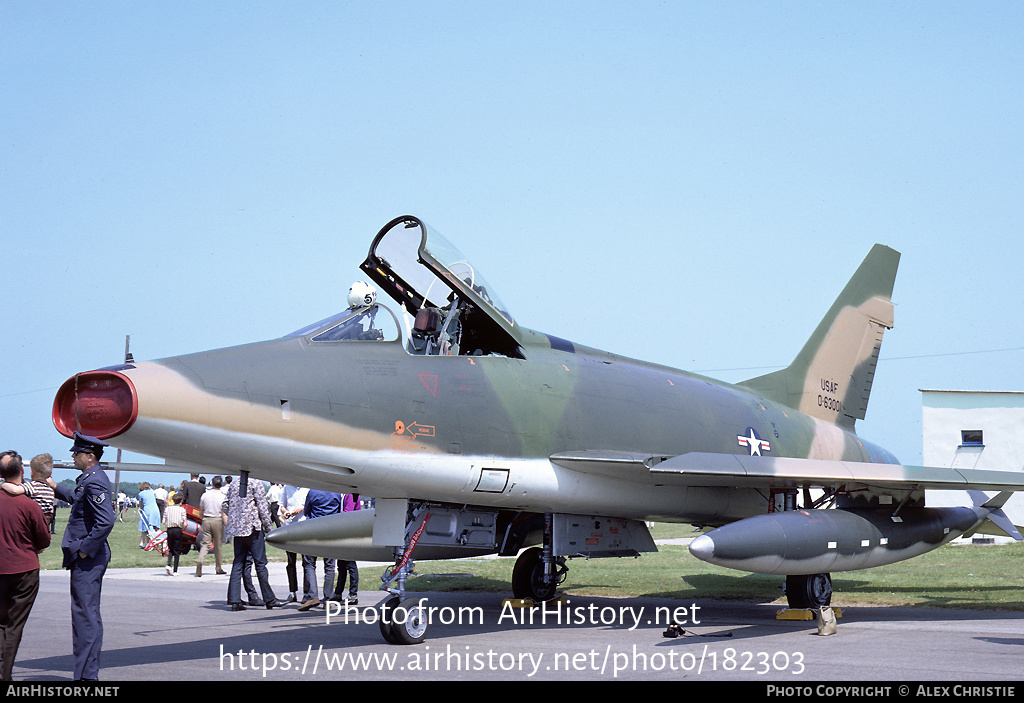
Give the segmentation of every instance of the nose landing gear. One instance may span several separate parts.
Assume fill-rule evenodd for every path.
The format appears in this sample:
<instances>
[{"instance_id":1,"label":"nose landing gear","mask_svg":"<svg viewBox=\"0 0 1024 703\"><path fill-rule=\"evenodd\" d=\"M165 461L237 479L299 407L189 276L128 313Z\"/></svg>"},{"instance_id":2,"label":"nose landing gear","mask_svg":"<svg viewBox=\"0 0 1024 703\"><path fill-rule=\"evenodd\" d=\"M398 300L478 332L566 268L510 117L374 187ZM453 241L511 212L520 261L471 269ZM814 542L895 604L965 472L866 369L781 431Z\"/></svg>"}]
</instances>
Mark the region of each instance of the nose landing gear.
<instances>
[{"instance_id":1,"label":"nose landing gear","mask_svg":"<svg viewBox=\"0 0 1024 703\"><path fill-rule=\"evenodd\" d=\"M423 642L429 628L429 613L422 599L404 598L405 584L411 569L411 556L414 548L422 535L430 516L429 511L425 513L417 528L410 534L408 530L414 524L416 518L425 508L414 510L413 519L409 521L404 548L395 548L396 564L387 568L381 578L382 584L381 588L392 594L380 607L379 627L382 635L387 642L393 644L417 644ZM396 588L390 588L391 582L396 582Z\"/></svg>"}]
</instances>

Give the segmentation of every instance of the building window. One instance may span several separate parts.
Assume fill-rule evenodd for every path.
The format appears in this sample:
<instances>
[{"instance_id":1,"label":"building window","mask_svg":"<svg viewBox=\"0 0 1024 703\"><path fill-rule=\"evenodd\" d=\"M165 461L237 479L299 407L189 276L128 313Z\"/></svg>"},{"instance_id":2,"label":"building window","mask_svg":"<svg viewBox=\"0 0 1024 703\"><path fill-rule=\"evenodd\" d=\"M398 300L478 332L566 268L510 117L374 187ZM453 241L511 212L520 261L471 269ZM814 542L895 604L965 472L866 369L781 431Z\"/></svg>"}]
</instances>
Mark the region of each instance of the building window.
<instances>
[{"instance_id":1,"label":"building window","mask_svg":"<svg viewBox=\"0 0 1024 703\"><path fill-rule=\"evenodd\" d=\"M976 447L984 447L983 430L962 430L961 435L962 439L961 446Z\"/></svg>"}]
</instances>

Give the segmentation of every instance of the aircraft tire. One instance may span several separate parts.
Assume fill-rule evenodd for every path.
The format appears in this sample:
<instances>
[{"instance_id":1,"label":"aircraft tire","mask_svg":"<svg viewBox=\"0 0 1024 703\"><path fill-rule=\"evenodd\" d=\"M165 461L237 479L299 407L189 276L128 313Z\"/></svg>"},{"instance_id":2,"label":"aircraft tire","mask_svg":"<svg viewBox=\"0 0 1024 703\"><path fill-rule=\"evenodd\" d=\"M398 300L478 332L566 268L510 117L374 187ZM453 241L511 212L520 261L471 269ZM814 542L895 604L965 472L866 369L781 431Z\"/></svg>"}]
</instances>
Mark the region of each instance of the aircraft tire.
<instances>
[{"instance_id":1,"label":"aircraft tire","mask_svg":"<svg viewBox=\"0 0 1024 703\"><path fill-rule=\"evenodd\" d=\"M833 591L830 574L823 573L818 574L787 576L786 583L786 594L789 607L793 609L816 609L830 605Z\"/></svg>"},{"instance_id":2,"label":"aircraft tire","mask_svg":"<svg viewBox=\"0 0 1024 703\"><path fill-rule=\"evenodd\" d=\"M513 569L512 578L513 593L516 598L523 599L530 599L536 602L542 602L550 600L554 597L557 584L555 580L548 584L544 584L544 566L542 556L543 552L540 547L531 547L523 552L517 559Z\"/></svg>"},{"instance_id":3,"label":"aircraft tire","mask_svg":"<svg viewBox=\"0 0 1024 703\"><path fill-rule=\"evenodd\" d=\"M392 596L384 601L380 607L380 616L378 622L381 634L388 643L395 644L399 643L393 631L394 610L399 604L400 600L398 596Z\"/></svg>"},{"instance_id":4,"label":"aircraft tire","mask_svg":"<svg viewBox=\"0 0 1024 703\"><path fill-rule=\"evenodd\" d=\"M411 645L423 642L429 628L428 614L426 609L417 598L406 598L392 611L396 618L391 625L391 634L397 644Z\"/></svg>"}]
</instances>

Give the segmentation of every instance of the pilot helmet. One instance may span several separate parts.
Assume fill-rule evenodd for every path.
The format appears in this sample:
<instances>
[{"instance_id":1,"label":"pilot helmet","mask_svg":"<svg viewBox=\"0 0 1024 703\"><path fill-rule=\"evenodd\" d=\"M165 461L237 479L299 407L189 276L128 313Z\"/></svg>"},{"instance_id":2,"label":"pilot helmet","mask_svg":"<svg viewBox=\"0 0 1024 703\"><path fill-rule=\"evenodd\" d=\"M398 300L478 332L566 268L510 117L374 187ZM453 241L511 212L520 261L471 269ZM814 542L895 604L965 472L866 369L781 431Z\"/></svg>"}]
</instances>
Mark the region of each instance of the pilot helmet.
<instances>
[{"instance_id":1,"label":"pilot helmet","mask_svg":"<svg viewBox=\"0 0 1024 703\"><path fill-rule=\"evenodd\" d=\"M366 282L359 281L352 284L348 294L348 303L350 308L367 307L373 304L376 300L377 293L375 288Z\"/></svg>"}]
</instances>

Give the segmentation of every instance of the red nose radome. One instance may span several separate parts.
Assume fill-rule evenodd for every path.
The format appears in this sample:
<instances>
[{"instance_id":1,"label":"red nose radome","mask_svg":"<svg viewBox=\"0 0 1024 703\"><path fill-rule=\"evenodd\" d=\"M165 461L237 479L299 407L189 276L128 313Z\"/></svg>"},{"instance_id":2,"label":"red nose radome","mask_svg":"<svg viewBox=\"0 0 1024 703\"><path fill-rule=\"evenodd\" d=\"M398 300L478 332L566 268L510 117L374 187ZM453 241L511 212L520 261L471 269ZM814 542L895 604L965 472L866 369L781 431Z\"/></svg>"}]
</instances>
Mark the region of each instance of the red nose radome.
<instances>
[{"instance_id":1,"label":"red nose radome","mask_svg":"<svg viewBox=\"0 0 1024 703\"><path fill-rule=\"evenodd\" d=\"M75 431L101 439L116 437L130 428L138 416L138 403L136 391L130 380L121 373L108 370L98 370L80 373L69 379L61 386L55 397L52 414L53 422L59 433L71 438Z\"/></svg>"}]
</instances>

